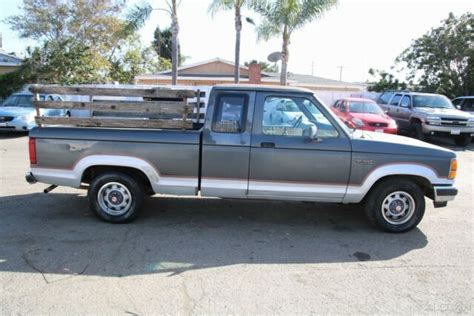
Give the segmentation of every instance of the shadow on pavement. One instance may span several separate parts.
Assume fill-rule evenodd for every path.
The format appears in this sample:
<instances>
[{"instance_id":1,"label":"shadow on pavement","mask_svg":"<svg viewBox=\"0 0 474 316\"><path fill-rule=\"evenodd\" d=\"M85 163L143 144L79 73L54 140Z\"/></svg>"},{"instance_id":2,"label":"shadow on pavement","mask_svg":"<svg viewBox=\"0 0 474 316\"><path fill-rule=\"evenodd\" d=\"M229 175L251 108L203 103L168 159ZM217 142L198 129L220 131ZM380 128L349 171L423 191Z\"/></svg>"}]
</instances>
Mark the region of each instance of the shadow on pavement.
<instances>
[{"instance_id":1,"label":"shadow on pavement","mask_svg":"<svg viewBox=\"0 0 474 316\"><path fill-rule=\"evenodd\" d=\"M17 132L5 131L0 129L0 139L8 139L19 138L23 137L28 136L28 132Z\"/></svg>"},{"instance_id":2,"label":"shadow on pavement","mask_svg":"<svg viewBox=\"0 0 474 316\"><path fill-rule=\"evenodd\" d=\"M156 197L148 199L142 214L134 223L123 225L114 225L102 222L89 213L87 200L83 195L54 193L46 195L38 193L0 198L0 271L41 273L47 283L56 282L79 274L86 275L118 277L156 273L165 273L170 276L190 270L223 267L240 264L307 264L389 260L426 246L428 242L426 236L418 229L399 235L381 233L368 225L360 208L356 206L286 202Z\"/></svg>"},{"instance_id":3,"label":"shadow on pavement","mask_svg":"<svg viewBox=\"0 0 474 316\"><path fill-rule=\"evenodd\" d=\"M428 142L438 146L446 148L452 150L456 152L470 151L474 151L474 142L471 142L468 146L464 147L455 145L454 140L450 138L430 136L425 140Z\"/></svg>"}]
</instances>

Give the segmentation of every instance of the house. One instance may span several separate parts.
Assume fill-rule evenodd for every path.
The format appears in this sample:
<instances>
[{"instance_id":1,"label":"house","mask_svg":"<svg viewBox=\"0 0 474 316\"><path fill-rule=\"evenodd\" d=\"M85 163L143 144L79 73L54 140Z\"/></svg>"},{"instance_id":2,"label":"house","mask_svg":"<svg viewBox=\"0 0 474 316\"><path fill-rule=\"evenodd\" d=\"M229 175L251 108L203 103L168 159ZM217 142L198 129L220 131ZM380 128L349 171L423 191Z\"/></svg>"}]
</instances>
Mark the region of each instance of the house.
<instances>
[{"instance_id":1,"label":"house","mask_svg":"<svg viewBox=\"0 0 474 316\"><path fill-rule=\"evenodd\" d=\"M188 65L182 66L178 68L178 85L204 86L209 86L234 82L234 63L220 58L212 59ZM288 85L302 87L315 91L330 92L352 92L357 93L363 91L365 87L359 84L344 82L315 76L295 74L290 73L288 79ZM252 64L248 67L244 66L240 66L240 83L248 83L274 85L279 85L280 75L275 73L261 72L260 65L256 64ZM171 71L168 70L154 74L142 74L135 77L136 84L163 85L171 84Z\"/></svg>"},{"instance_id":2,"label":"house","mask_svg":"<svg viewBox=\"0 0 474 316\"><path fill-rule=\"evenodd\" d=\"M9 54L3 49L2 42L2 36L0 32L0 75L11 72L18 68L21 64L23 60L20 58L13 55Z\"/></svg>"}]
</instances>

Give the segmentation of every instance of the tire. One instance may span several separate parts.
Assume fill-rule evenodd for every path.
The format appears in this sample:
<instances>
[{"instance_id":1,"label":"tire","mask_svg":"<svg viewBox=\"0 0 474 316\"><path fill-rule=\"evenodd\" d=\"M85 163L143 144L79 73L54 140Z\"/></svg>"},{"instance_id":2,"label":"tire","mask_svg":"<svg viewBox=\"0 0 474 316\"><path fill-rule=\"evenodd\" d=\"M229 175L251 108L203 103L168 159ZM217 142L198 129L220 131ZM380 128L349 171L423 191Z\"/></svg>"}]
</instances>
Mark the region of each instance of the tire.
<instances>
[{"instance_id":1,"label":"tire","mask_svg":"<svg viewBox=\"0 0 474 316\"><path fill-rule=\"evenodd\" d=\"M456 145L459 146L465 147L469 145L471 143L472 137L469 135L461 135L463 136L459 136L454 139Z\"/></svg>"},{"instance_id":2,"label":"tire","mask_svg":"<svg viewBox=\"0 0 474 316\"><path fill-rule=\"evenodd\" d=\"M425 203L423 191L416 183L410 180L401 178L391 178L377 184L370 192L365 201L365 212L368 220L380 230L392 233L402 233L414 229L422 219L425 211Z\"/></svg>"},{"instance_id":3,"label":"tire","mask_svg":"<svg viewBox=\"0 0 474 316\"><path fill-rule=\"evenodd\" d=\"M117 172L108 172L97 176L91 181L88 193L89 205L92 212L102 220L111 223L127 223L133 221L138 215L142 207L144 198L143 189L139 182L135 179L123 173Z\"/></svg>"},{"instance_id":4,"label":"tire","mask_svg":"<svg viewBox=\"0 0 474 316\"><path fill-rule=\"evenodd\" d=\"M425 139L425 135L422 130L422 126L420 122L416 121L411 124L412 125L412 129L413 137L421 141L424 141Z\"/></svg>"}]
</instances>

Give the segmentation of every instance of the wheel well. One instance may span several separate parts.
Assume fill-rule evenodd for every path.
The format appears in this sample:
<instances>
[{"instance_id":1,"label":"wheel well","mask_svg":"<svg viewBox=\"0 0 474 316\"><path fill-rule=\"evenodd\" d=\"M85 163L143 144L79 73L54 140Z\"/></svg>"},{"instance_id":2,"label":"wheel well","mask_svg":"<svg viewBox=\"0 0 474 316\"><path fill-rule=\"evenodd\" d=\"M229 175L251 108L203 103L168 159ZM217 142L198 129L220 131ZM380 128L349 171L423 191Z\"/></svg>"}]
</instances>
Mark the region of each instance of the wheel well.
<instances>
[{"instance_id":1,"label":"wheel well","mask_svg":"<svg viewBox=\"0 0 474 316\"><path fill-rule=\"evenodd\" d=\"M409 180L417 184L422 190L425 196L429 197L429 198L433 199L434 194L433 189L433 187L430 181L424 177L411 175L389 175L379 179L374 183L369 191L370 193L370 191L381 183L386 181L390 179L404 179ZM367 192L366 196L370 195Z\"/></svg>"},{"instance_id":2,"label":"wheel well","mask_svg":"<svg viewBox=\"0 0 474 316\"><path fill-rule=\"evenodd\" d=\"M418 118L411 118L410 120L410 124L416 123L420 123L421 124L422 123L420 119Z\"/></svg>"},{"instance_id":3,"label":"wheel well","mask_svg":"<svg viewBox=\"0 0 474 316\"><path fill-rule=\"evenodd\" d=\"M82 174L81 183L85 183L89 184L94 178L101 174L108 172L121 172L133 178L142 184L147 193L152 193L154 192L148 177L141 170L134 168L130 167L108 166L99 165L97 166L92 166L87 168Z\"/></svg>"}]
</instances>

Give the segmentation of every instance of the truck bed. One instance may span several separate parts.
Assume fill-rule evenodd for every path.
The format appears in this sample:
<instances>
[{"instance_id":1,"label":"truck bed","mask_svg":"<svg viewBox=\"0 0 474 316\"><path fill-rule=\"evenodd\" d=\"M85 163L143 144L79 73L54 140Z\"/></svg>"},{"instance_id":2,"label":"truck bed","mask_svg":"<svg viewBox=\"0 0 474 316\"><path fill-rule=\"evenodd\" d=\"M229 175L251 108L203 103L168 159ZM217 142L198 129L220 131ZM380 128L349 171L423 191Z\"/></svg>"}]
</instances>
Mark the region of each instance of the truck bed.
<instances>
[{"instance_id":1,"label":"truck bed","mask_svg":"<svg viewBox=\"0 0 474 316\"><path fill-rule=\"evenodd\" d=\"M80 162L92 159L96 156L104 156L108 157L104 164L113 166L119 159L129 159L124 157L134 157L139 161L143 161L147 168L152 167L154 172L164 181L171 181L165 186L171 190L174 190L172 183L176 182L182 194L194 194L198 186L199 172L200 136L202 131L196 130L179 131L175 130L112 129L106 128L77 128L43 127L33 129L30 133L30 137L36 139L37 163L33 168L45 170L64 170L68 172L75 169ZM81 183L73 183L76 188Z\"/></svg>"}]
</instances>

